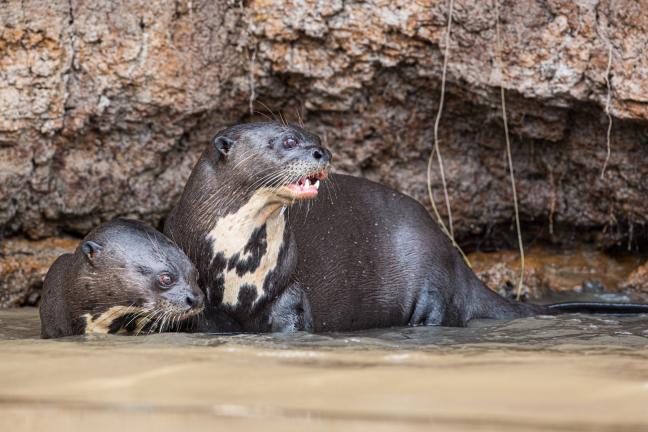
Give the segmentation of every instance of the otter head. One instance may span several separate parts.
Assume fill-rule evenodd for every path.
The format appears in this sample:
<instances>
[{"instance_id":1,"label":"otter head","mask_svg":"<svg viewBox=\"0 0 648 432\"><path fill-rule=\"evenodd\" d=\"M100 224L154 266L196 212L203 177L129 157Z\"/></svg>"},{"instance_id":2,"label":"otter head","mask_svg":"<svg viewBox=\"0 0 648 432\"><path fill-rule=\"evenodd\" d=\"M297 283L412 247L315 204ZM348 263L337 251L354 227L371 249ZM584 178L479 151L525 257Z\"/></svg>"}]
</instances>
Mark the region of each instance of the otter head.
<instances>
[{"instance_id":1,"label":"otter head","mask_svg":"<svg viewBox=\"0 0 648 432\"><path fill-rule=\"evenodd\" d=\"M320 182L326 178L331 159L331 153L321 145L319 137L297 126L272 123L250 123L235 126L219 132L212 141L206 156L216 171L219 171L241 190L251 194L260 189L268 189L285 205L301 200L311 199L317 196Z\"/></svg>"},{"instance_id":2,"label":"otter head","mask_svg":"<svg viewBox=\"0 0 648 432\"><path fill-rule=\"evenodd\" d=\"M196 315L203 310L204 296L198 285L198 272L187 256L169 239L145 224L133 220L119 219L101 226L93 232L80 245L78 251L83 257L87 271L86 276L82 281L87 288L85 294L91 298L81 298L77 301L88 301L90 315L86 317L87 328L96 325L92 332L112 332L129 324L136 326L139 321L144 328L163 330L173 324Z\"/></svg>"}]
</instances>

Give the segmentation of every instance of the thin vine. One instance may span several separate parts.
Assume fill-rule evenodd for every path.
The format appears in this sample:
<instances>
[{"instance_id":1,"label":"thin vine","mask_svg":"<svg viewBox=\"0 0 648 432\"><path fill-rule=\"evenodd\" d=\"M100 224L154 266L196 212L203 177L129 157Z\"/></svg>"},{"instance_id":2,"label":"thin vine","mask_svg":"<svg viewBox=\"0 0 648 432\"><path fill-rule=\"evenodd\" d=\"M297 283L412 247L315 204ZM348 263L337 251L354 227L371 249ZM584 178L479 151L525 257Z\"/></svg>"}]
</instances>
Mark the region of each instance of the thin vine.
<instances>
[{"instance_id":1,"label":"thin vine","mask_svg":"<svg viewBox=\"0 0 648 432\"><path fill-rule=\"evenodd\" d=\"M513 164L507 117L506 108L506 102L504 84L504 79L500 30L499 0L495 0L496 26L496 34L497 56L500 79L500 91L502 111L502 116L504 128L507 154L513 198L516 227L520 257L520 275L515 299L519 300L522 292L525 269L525 256L520 223L518 203Z\"/></svg>"},{"instance_id":2,"label":"thin vine","mask_svg":"<svg viewBox=\"0 0 648 432\"><path fill-rule=\"evenodd\" d=\"M428 160L427 171L427 185L429 198L436 218L443 232L448 236L452 243L460 253L469 267L471 267L471 263L465 254L456 242L454 236L452 215L447 186L444 166L439 144L438 131L443 109L445 96L445 90L447 75L447 70L449 55L450 40L452 25L452 17L454 4L454 0L449 0L446 34L445 39L444 59L442 71L441 90L438 109L433 130L434 136L434 148ZM433 196L431 184L431 176L432 162L436 153L444 194L445 202L448 215L448 227L444 222L436 206L435 200Z\"/></svg>"},{"instance_id":3,"label":"thin vine","mask_svg":"<svg viewBox=\"0 0 648 432\"><path fill-rule=\"evenodd\" d=\"M612 44L608 39L608 60L607 67L605 75L605 80L607 88L607 97L605 111L608 121L607 133L606 150L606 157L602 168L601 175L601 179L604 179L605 172L611 155L611 133L612 127L611 104L612 91L611 90L610 75L612 63Z\"/></svg>"}]
</instances>

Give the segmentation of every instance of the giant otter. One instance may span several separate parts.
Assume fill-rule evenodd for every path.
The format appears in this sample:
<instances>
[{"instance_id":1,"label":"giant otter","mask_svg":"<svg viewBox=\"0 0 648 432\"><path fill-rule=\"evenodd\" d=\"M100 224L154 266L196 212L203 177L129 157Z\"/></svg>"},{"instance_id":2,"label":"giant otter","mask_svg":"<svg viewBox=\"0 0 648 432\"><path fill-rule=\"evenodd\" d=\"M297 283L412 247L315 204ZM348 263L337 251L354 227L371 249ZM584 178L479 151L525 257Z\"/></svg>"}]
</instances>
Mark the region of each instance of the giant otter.
<instances>
[{"instance_id":1,"label":"giant otter","mask_svg":"<svg viewBox=\"0 0 648 432\"><path fill-rule=\"evenodd\" d=\"M205 297L197 285L197 271L185 254L167 238L149 226L133 220L117 219L99 226L88 234L73 254L65 254L59 257L51 267L45 277L43 297L40 307L41 325L41 338L52 338L89 333L138 333L171 328L202 311Z\"/></svg>"},{"instance_id":2,"label":"giant otter","mask_svg":"<svg viewBox=\"0 0 648 432\"><path fill-rule=\"evenodd\" d=\"M199 268L200 284L208 296L204 331L271 331L294 330L331 331L407 325L436 325L461 326L476 318L512 318L554 313L558 309L508 300L488 289L465 263L458 252L420 204L408 196L368 180L342 175L332 175L326 180L331 154L322 147L318 137L296 126L271 123L253 123L234 126L218 133L198 161L181 197L165 223L165 233L181 247ZM563 305L564 310L580 310L584 305ZM604 311L597 305L588 304L590 308Z\"/></svg>"}]
</instances>

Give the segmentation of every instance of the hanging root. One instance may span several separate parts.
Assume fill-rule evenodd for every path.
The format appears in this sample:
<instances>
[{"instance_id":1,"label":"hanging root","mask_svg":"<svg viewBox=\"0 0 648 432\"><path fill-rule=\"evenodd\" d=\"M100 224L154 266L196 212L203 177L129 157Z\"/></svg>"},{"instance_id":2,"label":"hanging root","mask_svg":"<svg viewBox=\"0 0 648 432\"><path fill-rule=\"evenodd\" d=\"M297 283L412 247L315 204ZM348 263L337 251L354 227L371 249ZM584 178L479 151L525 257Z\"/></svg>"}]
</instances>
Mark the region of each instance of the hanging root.
<instances>
[{"instance_id":1,"label":"hanging root","mask_svg":"<svg viewBox=\"0 0 648 432\"><path fill-rule=\"evenodd\" d=\"M551 189L549 213L548 217L549 223L549 232L550 236L554 237L554 218L555 214L557 197L555 181L553 171L549 168L549 180Z\"/></svg>"},{"instance_id":2,"label":"hanging root","mask_svg":"<svg viewBox=\"0 0 648 432\"><path fill-rule=\"evenodd\" d=\"M254 74L256 63L257 48L255 43L251 55L250 52L249 45L245 47L246 52L247 50L249 72L248 73L249 101L249 111L250 115L255 115L254 104L256 97L256 86ZM249 44L250 35L249 26L249 22L247 18L247 12L245 9L244 1L240 0L239 3L239 7L244 27L245 25L245 40L246 44Z\"/></svg>"},{"instance_id":3,"label":"hanging root","mask_svg":"<svg viewBox=\"0 0 648 432\"><path fill-rule=\"evenodd\" d=\"M439 102L439 106L436 117L434 127L434 149L430 156L428 163L428 187L431 183L430 174L430 165L435 152L437 157L444 194L446 207L448 214L449 237L454 240L453 224L448 192L447 187L443 162L439 146L438 130L444 103L445 89L449 54L450 38L452 22L452 16L454 0L449 1L448 21L445 42L444 59L442 72L441 91ZM440 216L436 207L435 202L431 193L431 188L429 187L430 200L434 211L438 221L446 233L448 230Z\"/></svg>"},{"instance_id":4,"label":"hanging root","mask_svg":"<svg viewBox=\"0 0 648 432\"><path fill-rule=\"evenodd\" d=\"M428 180L427 185L429 197L432 204L432 207L437 218L437 220L442 230L447 236L451 241L453 245L459 252L463 258L468 267L472 268L471 262L457 243L452 235L448 230L440 216L436 207L433 195L430 181L432 161L434 157L434 149L428 160L427 174Z\"/></svg>"},{"instance_id":5,"label":"hanging root","mask_svg":"<svg viewBox=\"0 0 648 432\"><path fill-rule=\"evenodd\" d=\"M449 238L453 244L460 253L469 267L473 267L467 257L456 242L454 238L453 223L448 191L445 177L445 173L443 161L439 146L438 131L444 103L445 90L451 31L454 0L449 0L448 21L445 42L444 59L442 72L441 91L438 109L434 126L434 148L428 160L427 173L427 185L429 197L436 219L442 230ZM432 163L435 153L436 153L443 188L446 207L448 214L448 221L449 231L438 211L432 191L431 182L431 173Z\"/></svg>"},{"instance_id":6,"label":"hanging root","mask_svg":"<svg viewBox=\"0 0 648 432\"><path fill-rule=\"evenodd\" d=\"M515 299L519 300L521 295L525 270L525 257L520 223L519 212L513 165L507 119L505 96L503 66L501 56L500 22L499 15L499 0L495 0L496 26L496 36L497 54L500 72L500 89L502 112L502 116L505 134L506 146L509 170L513 196L514 210L520 257L520 275Z\"/></svg>"},{"instance_id":7,"label":"hanging root","mask_svg":"<svg viewBox=\"0 0 648 432\"><path fill-rule=\"evenodd\" d=\"M254 104L256 97L256 88L255 84L254 72L256 64L256 60L257 50L255 45L251 56L249 56L249 72L248 76L250 96L249 97L249 110L251 115L253 115L255 110L254 109Z\"/></svg>"},{"instance_id":8,"label":"hanging root","mask_svg":"<svg viewBox=\"0 0 648 432\"><path fill-rule=\"evenodd\" d=\"M608 60L607 67L605 75L605 80L607 88L607 96L605 112L607 116L608 120L607 136L606 147L606 157L602 168L601 175L601 179L604 179L605 171L609 162L610 157L611 153L611 132L612 128L611 103L611 90L610 75L612 60L612 44L608 41Z\"/></svg>"},{"instance_id":9,"label":"hanging root","mask_svg":"<svg viewBox=\"0 0 648 432\"><path fill-rule=\"evenodd\" d=\"M194 42L195 28L193 12L193 4L192 0L188 0L187 5L190 23L190 41L189 58L191 74L191 79L189 82L189 91L191 95L190 102L189 100L191 112L194 112L194 109L196 97L196 74L194 58Z\"/></svg>"}]
</instances>

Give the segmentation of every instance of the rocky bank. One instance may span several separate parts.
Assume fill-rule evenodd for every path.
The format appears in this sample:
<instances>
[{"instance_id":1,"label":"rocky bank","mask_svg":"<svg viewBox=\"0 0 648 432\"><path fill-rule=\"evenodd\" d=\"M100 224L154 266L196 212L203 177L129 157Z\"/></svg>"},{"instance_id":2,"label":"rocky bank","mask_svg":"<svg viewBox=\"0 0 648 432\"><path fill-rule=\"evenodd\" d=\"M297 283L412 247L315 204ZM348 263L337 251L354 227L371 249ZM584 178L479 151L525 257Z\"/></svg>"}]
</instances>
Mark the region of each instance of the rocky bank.
<instances>
[{"instance_id":1,"label":"rocky bank","mask_svg":"<svg viewBox=\"0 0 648 432\"><path fill-rule=\"evenodd\" d=\"M135 217L159 225L181 191L192 166L214 131L231 123L281 115L295 122L301 116L306 126L320 134L334 153L336 170L375 179L410 194L428 206L425 172L433 144L433 125L438 107L448 2L431 0L303 1L280 0L127 2L10 0L0 3L0 222L6 236L40 239L63 235L82 235L99 223L117 216ZM454 4L446 101L439 131L457 237L468 250L513 245L512 206L498 89L505 87L520 208L526 238L568 244L587 242L601 248L620 246L634 250L648 244L648 55L648 6L641 1L500 1L502 67L498 67L494 1L456 0ZM610 159L605 175L601 177L607 146L608 106L612 121ZM440 183L435 167L432 188L444 216Z\"/></svg>"}]
</instances>

